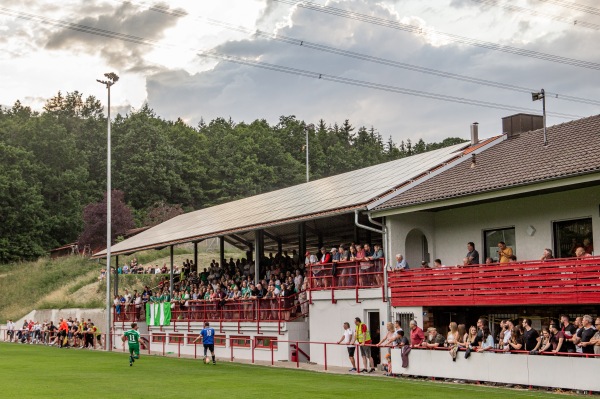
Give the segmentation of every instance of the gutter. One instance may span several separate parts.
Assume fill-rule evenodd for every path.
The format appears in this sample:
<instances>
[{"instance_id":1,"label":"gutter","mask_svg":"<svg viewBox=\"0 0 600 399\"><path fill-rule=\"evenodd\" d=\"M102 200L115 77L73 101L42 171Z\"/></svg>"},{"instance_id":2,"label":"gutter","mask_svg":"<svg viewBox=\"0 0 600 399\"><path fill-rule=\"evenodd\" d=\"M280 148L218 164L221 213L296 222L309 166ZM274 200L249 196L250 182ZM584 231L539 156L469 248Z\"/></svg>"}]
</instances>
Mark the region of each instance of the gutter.
<instances>
[{"instance_id":1,"label":"gutter","mask_svg":"<svg viewBox=\"0 0 600 399\"><path fill-rule=\"evenodd\" d=\"M377 229L373 227L365 225L359 223L360 210L358 208L355 212L355 225L360 228L382 234L382 244L384 253L385 263L383 266L384 286L387 318L388 323L391 321L391 310L388 286L388 273L390 250L388 229L385 223L385 218L383 223L376 221L372 218L371 212L367 212L367 217L372 224L380 226L382 229Z\"/></svg>"}]
</instances>

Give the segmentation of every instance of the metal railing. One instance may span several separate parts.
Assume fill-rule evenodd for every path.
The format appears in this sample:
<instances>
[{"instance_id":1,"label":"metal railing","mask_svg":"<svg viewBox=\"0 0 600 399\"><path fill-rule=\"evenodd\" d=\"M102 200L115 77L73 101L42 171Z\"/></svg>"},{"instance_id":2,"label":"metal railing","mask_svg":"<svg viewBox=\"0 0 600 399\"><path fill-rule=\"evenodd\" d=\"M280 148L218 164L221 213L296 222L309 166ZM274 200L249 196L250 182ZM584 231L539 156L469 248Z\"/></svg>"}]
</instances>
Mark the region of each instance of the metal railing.
<instances>
[{"instance_id":1,"label":"metal railing","mask_svg":"<svg viewBox=\"0 0 600 399\"><path fill-rule=\"evenodd\" d=\"M359 260L329 263L325 264L313 264L308 266L307 285L308 292L319 291L330 291L332 303L336 303L335 294L335 290L355 290L355 297L357 304L359 301L359 289L381 288L382 294L382 300L385 301L384 281L383 268L385 264L385 259L381 258L374 260ZM313 298L309 296L309 301Z\"/></svg>"},{"instance_id":2,"label":"metal railing","mask_svg":"<svg viewBox=\"0 0 600 399\"><path fill-rule=\"evenodd\" d=\"M580 259L557 259L545 261L530 261L501 264L457 266L428 269L414 269L389 272L389 284L391 291L391 302L393 306L446 306L560 304L600 304L600 257L588 257Z\"/></svg>"}]
</instances>

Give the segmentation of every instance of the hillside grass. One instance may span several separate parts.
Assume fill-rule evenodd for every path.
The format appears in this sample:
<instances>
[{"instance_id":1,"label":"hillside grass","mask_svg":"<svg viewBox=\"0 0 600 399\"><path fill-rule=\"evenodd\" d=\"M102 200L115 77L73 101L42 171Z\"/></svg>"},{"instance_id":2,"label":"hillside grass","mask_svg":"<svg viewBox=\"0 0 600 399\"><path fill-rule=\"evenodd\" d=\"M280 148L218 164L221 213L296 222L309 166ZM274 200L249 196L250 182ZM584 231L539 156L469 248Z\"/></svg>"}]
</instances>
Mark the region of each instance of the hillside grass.
<instances>
[{"instance_id":1,"label":"hillside grass","mask_svg":"<svg viewBox=\"0 0 600 399\"><path fill-rule=\"evenodd\" d=\"M106 303L106 281L98 282L100 271L105 265L104 261L92 260L78 256L69 256L56 259L42 258L34 262L22 262L0 265L0 324L9 319L17 320L35 309L104 308ZM156 287L161 278L169 275L119 275L119 292L136 290L141 291L145 285ZM144 265L170 263L170 252L168 248L159 251L153 250L143 251L130 256L118 257L121 265L136 257L139 263ZM190 246L174 249L174 260L176 265L181 266L186 259L193 259L193 250ZM201 270L219 256L215 253L199 252L198 259ZM243 256L243 252L226 252L226 256L235 258ZM113 267L115 261L113 256Z\"/></svg>"}]
</instances>

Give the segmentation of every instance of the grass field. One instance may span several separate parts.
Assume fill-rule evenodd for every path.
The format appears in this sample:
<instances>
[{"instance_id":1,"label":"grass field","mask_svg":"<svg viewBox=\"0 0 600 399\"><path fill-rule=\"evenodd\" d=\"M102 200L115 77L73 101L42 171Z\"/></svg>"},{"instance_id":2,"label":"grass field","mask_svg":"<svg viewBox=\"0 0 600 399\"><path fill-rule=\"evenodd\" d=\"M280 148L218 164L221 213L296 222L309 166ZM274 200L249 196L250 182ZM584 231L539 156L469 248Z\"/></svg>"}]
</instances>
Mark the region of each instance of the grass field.
<instances>
[{"instance_id":1,"label":"grass field","mask_svg":"<svg viewBox=\"0 0 600 399\"><path fill-rule=\"evenodd\" d=\"M358 375L343 375L224 362L206 365L199 360L168 358L156 356L143 356L130 368L127 354L76 350L39 346L1 343L0 348L0 396L6 398L107 398L177 398L290 398L349 398L355 396L382 397L463 399L474 398L538 398L547 397L548 393L523 391L467 385L449 384Z\"/></svg>"}]
</instances>

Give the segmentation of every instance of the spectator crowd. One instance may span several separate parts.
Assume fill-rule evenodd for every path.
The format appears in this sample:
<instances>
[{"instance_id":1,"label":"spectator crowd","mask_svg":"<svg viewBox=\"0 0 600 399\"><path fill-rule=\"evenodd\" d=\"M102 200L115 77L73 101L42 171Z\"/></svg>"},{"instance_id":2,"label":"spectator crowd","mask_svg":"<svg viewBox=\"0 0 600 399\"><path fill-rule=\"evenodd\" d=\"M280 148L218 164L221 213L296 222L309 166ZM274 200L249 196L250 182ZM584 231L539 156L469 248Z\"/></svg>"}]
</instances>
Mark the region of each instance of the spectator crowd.
<instances>
[{"instance_id":1,"label":"spectator crowd","mask_svg":"<svg viewBox=\"0 0 600 399\"><path fill-rule=\"evenodd\" d=\"M25 320L21 326L17 326L12 320L7 320L5 341L23 344L34 344L52 346L63 348L92 349L103 348L103 337L99 328L90 319L84 320L70 317L65 319L60 318L57 324L52 321L43 321Z\"/></svg>"}]
</instances>

